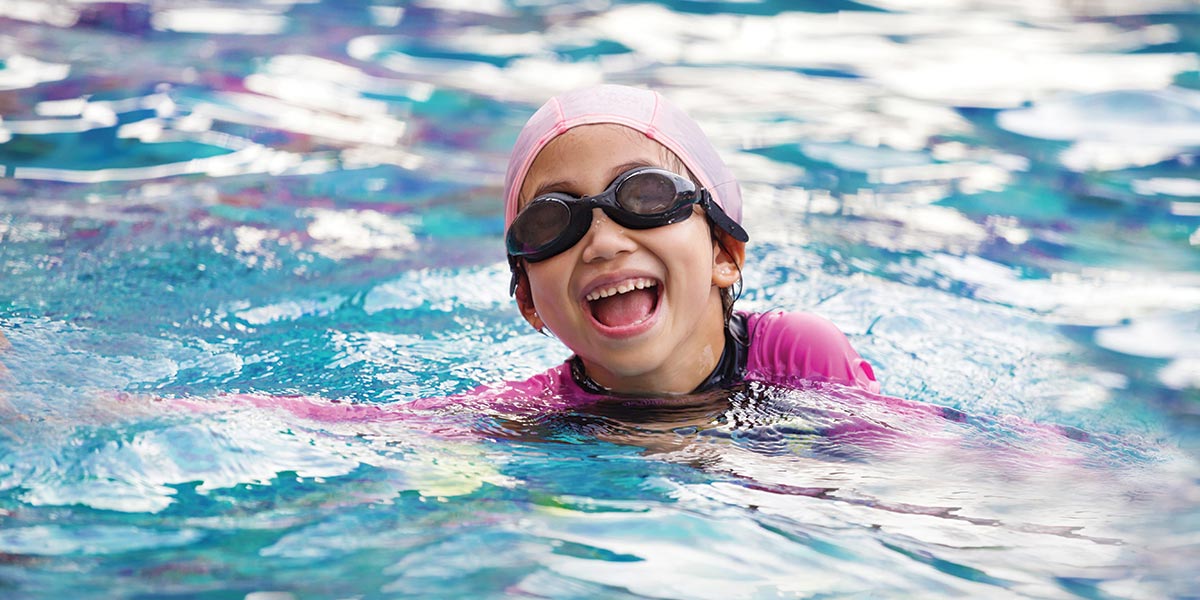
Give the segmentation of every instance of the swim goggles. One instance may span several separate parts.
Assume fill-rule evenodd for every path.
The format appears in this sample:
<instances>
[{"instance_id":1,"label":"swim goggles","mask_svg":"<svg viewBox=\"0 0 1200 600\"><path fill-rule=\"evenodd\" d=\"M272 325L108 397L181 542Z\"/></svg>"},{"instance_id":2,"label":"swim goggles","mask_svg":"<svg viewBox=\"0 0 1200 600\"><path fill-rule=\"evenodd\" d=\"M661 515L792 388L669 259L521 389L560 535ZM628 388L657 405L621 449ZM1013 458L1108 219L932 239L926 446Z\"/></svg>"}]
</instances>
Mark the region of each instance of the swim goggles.
<instances>
[{"instance_id":1,"label":"swim goggles","mask_svg":"<svg viewBox=\"0 0 1200 600\"><path fill-rule=\"evenodd\" d=\"M699 204L711 221L739 241L748 241L748 235L740 225L728 217L705 189L698 189L691 180L661 168L637 167L621 174L600 194L588 197L576 197L560 192L547 193L536 197L524 207L511 224L506 239L507 250L514 273L514 288L516 280L517 259L538 262L552 257L574 246L590 228L593 208L600 208L616 223L628 229L648 229L685 221L692 213L692 204Z\"/></svg>"}]
</instances>

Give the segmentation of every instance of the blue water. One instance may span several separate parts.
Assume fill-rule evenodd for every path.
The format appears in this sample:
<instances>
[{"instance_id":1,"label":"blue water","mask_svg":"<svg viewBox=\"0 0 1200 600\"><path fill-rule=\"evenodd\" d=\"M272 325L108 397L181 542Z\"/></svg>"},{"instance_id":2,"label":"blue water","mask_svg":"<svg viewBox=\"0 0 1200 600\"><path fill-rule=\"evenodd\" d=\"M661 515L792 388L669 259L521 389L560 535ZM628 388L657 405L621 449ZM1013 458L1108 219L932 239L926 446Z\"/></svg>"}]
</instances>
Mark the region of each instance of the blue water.
<instances>
[{"instance_id":1,"label":"blue water","mask_svg":"<svg viewBox=\"0 0 1200 600\"><path fill-rule=\"evenodd\" d=\"M1200 13L1186 0L1078 3L746 2L243 2L190 7L176 3L54 3L0 2L0 598L338 598L1195 597L1200 550L1200 59ZM560 409L463 407L402 418L398 406L540 372L567 357L563 346L530 330L508 296L499 197L507 153L524 119L552 93L600 81L655 86L700 121L742 181L751 236L741 308L813 310L834 320L875 368L888 400L816 386L795 391L751 386L732 395Z\"/></svg>"}]
</instances>

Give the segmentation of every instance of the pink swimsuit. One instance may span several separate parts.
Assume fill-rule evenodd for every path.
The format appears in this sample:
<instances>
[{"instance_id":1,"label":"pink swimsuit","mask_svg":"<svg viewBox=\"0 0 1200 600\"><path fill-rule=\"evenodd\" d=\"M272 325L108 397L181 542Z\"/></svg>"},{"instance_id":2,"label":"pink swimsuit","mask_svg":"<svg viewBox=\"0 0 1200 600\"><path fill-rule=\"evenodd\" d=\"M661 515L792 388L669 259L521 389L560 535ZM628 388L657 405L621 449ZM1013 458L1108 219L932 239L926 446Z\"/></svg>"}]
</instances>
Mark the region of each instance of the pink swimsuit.
<instances>
[{"instance_id":1,"label":"pink swimsuit","mask_svg":"<svg viewBox=\"0 0 1200 600\"><path fill-rule=\"evenodd\" d=\"M748 315L748 325L750 332L750 351L746 367L745 379L789 386L803 380L826 381L875 393L881 390L869 363L858 355L842 332L831 322L814 314L797 312L772 312Z\"/></svg>"},{"instance_id":2,"label":"pink swimsuit","mask_svg":"<svg viewBox=\"0 0 1200 600\"><path fill-rule=\"evenodd\" d=\"M814 314L797 312L745 313L738 312L732 322L745 330L739 333L745 339L730 340L717 368L724 374L715 373L697 392L719 387L728 387L746 381L758 381L774 385L795 386L804 381L823 381L876 393L881 391L871 366L857 354L844 334L831 322ZM414 408L429 409L455 404L455 398L476 406L518 411L569 407L592 402L610 395L587 377L577 359L573 357L563 363L523 381L486 385L458 397L419 399L410 404ZM731 331L726 337L739 337Z\"/></svg>"}]
</instances>

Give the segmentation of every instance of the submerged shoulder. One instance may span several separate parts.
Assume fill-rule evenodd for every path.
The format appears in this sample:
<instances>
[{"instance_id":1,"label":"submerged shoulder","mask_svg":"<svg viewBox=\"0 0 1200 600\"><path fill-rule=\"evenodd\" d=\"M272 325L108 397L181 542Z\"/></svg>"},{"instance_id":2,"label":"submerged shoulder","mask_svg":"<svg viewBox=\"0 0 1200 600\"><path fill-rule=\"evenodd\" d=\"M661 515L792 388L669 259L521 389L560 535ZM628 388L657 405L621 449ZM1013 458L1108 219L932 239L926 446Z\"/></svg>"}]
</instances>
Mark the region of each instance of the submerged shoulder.
<instances>
[{"instance_id":1,"label":"submerged shoulder","mask_svg":"<svg viewBox=\"0 0 1200 600\"><path fill-rule=\"evenodd\" d=\"M505 412L515 414L532 411L536 412L553 408L571 407L589 395L578 387L571 375L569 360L542 372L520 380L508 380L480 385L474 389L459 395L434 401L438 406L453 405L459 408L468 407L476 410ZM432 408L430 401L423 401L419 408Z\"/></svg>"}]
</instances>

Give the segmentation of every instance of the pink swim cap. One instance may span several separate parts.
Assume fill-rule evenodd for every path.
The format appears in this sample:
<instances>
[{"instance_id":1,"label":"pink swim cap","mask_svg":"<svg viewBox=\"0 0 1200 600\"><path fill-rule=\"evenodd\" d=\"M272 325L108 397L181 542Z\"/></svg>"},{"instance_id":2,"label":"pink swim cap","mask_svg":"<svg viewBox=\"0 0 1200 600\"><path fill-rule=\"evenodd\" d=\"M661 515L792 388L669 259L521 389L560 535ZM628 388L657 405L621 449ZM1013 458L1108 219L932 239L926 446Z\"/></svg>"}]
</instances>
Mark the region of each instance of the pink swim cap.
<instances>
[{"instance_id":1,"label":"pink swim cap","mask_svg":"<svg viewBox=\"0 0 1200 600\"><path fill-rule=\"evenodd\" d=\"M623 125L638 131L672 151L709 192L728 217L740 224L742 215L740 190L736 180L696 122L657 92L618 85L601 85L570 92L551 98L529 120L519 135L509 160L505 181L505 233L517 215L519 193L524 179L539 152L554 138L577 126L603 123Z\"/></svg>"}]
</instances>

